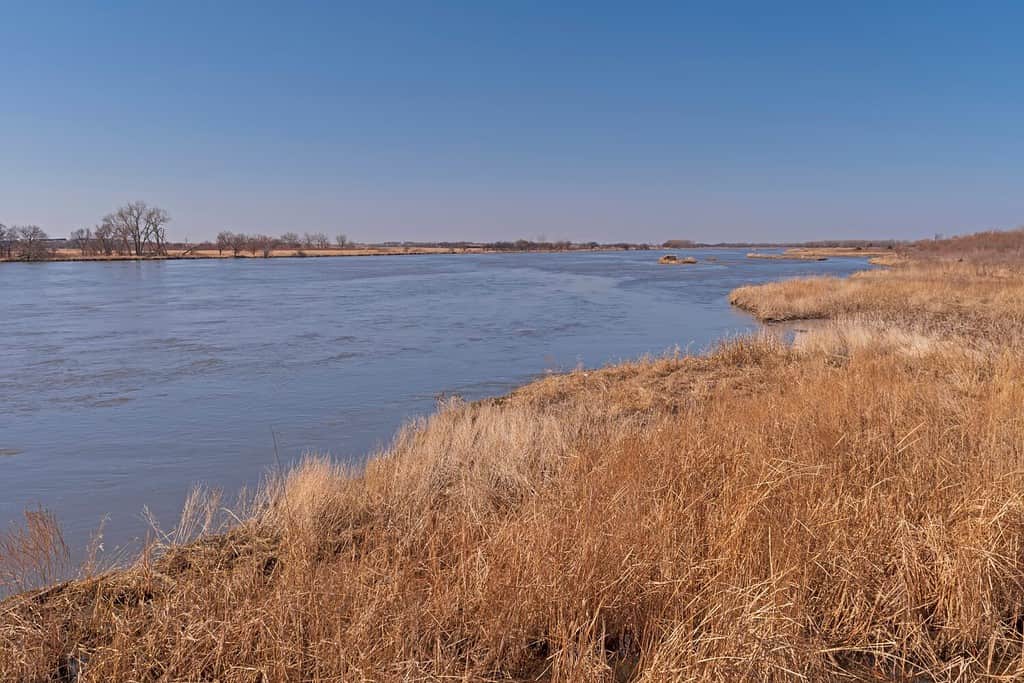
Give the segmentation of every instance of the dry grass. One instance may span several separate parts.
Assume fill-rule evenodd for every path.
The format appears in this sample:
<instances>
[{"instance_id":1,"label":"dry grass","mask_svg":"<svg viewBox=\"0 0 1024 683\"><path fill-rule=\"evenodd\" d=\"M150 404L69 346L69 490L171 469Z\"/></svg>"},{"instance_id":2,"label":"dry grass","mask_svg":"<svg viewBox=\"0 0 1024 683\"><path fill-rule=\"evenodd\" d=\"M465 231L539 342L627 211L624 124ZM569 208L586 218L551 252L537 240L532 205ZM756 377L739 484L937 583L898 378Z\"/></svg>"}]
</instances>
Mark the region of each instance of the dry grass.
<instances>
[{"instance_id":1,"label":"dry grass","mask_svg":"<svg viewBox=\"0 0 1024 683\"><path fill-rule=\"evenodd\" d=\"M280 479L271 480L253 503L218 523L218 502L194 498L179 530L127 568L13 596L0 604L0 680L204 680L237 681L462 680L952 680L1024 679L1024 360L1003 322L1020 318L1021 288L1015 272L960 265L913 267L842 280L820 279L747 291L740 300L786 317L816 313L840 317L787 347L769 337L731 341L708 356L658 359L546 378L500 399L473 404L447 402L431 419L410 425L362 472L350 472L324 458L311 458ZM965 314L985 343L966 344Z\"/></svg>"},{"instance_id":2,"label":"dry grass","mask_svg":"<svg viewBox=\"0 0 1024 683\"><path fill-rule=\"evenodd\" d=\"M785 252L779 253L769 253L751 252L746 254L746 258L751 259L776 260L789 260L812 261L824 261L828 259L826 255L812 254L792 253L790 249Z\"/></svg>"},{"instance_id":3,"label":"dry grass","mask_svg":"<svg viewBox=\"0 0 1024 683\"><path fill-rule=\"evenodd\" d=\"M659 264L670 265L697 264L697 259L691 256L682 256L682 257L672 254L662 256L658 260Z\"/></svg>"},{"instance_id":4,"label":"dry grass","mask_svg":"<svg viewBox=\"0 0 1024 683\"><path fill-rule=\"evenodd\" d=\"M1024 332L1024 267L960 262L913 262L907 265L890 269L861 272L845 279L826 277L801 278L739 288L730 293L730 302L766 321L824 318L869 314L891 325L927 327L932 334L960 336L965 342L986 338L1006 343Z\"/></svg>"},{"instance_id":5,"label":"dry grass","mask_svg":"<svg viewBox=\"0 0 1024 683\"><path fill-rule=\"evenodd\" d=\"M881 265L892 265L901 262L901 258L896 251L886 248L860 247L791 247L780 253L749 252L747 258L757 259L784 260L826 261L830 258L867 258L873 263Z\"/></svg>"},{"instance_id":6,"label":"dry grass","mask_svg":"<svg viewBox=\"0 0 1024 683\"><path fill-rule=\"evenodd\" d=\"M925 258L944 260L964 260L977 263L982 262L1020 265L1024 260L1024 226L1013 230L1001 231L989 231L959 236L947 239L922 241L913 245L913 252L918 259Z\"/></svg>"},{"instance_id":7,"label":"dry grass","mask_svg":"<svg viewBox=\"0 0 1024 683\"><path fill-rule=\"evenodd\" d=\"M795 247L786 249L784 253L791 256L826 257L851 257L855 258L876 257L889 257L894 253L894 249L871 247Z\"/></svg>"}]
</instances>

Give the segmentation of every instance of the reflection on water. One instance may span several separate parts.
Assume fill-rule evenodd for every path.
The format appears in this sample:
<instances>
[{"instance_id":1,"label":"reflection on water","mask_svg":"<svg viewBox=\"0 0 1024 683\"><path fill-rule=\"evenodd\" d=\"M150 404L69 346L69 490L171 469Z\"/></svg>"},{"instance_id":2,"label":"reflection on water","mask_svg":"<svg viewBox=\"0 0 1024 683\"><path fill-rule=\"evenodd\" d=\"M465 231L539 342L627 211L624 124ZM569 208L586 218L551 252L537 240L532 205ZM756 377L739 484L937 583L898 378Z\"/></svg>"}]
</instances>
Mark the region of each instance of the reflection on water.
<instances>
[{"instance_id":1,"label":"reflection on water","mask_svg":"<svg viewBox=\"0 0 1024 683\"><path fill-rule=\"evenodd\" d=\"M231 491L256 483L274 460L272 433L276 434L282 459L291 460L311 450L355 461L382 444L405 419L432 410L435 395L461 394L468 400L501 393L545 371L597 365L676 348L699 351L721 337L752 329L752 320L728 307L725 295L736 285L816 272L842 274L866 267L862 261L793 262L748 260L740 251L701 251L697 266L671 267L657 265L658 252L199 261L195 262L0 264L0 318L4 340L0 370L0 525L15 519L26 506L41 504L56 512L77 549L107 513L107 545L127 542L145 531L140 512L147 505L161 521L173 521L189 488L199 481Z\"/></svg>"}]
</instances>

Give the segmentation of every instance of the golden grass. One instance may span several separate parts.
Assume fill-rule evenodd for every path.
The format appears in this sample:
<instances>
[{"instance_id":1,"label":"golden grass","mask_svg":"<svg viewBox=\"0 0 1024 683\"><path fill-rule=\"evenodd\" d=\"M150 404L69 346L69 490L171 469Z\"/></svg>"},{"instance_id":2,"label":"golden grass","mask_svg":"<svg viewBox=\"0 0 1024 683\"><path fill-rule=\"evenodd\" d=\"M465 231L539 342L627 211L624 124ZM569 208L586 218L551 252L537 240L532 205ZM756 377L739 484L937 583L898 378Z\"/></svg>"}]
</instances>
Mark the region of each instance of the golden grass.
<instances>
[{"instance_id":1,"label":"golden grass","mask_svg":"<svg viewBox=\"0 0 1024 683\"><path fill-rule=\"evenodd\" d=\"M790 247L779 253L750 252L745 257L753 259L823 261L833 258L867 258L872 261L880 264L891 265L899 259L894 250L882 248L846 247Z\"/></svg>"},{"instance_id":2,"label":"golden grass","mask_svg":"<svg viewBox=\"0 0 1024 683\"><path fill-rule=\"evenodd\" d=\"M746 258L751 259L776 260L790 260L813 261L825 261L829 257L822 255L801 254L791 253L788 251L781 253L769 253L751 252L746 254Z\"/></svg>"},{"instance_id":3,"label":"golden grass","mask_svg":"<svg viewBox=\"0 0 1024 683\"><path fill-rule=\"evenodd\" d=\"M947 260L954 259L971 261L1020 265L1024 260L1024 226L1012 230L998 231L988 231L954 237L942 240L926 240L914 244L913 249L915 257Z\"/></svg>"},{"instance_id":4,"label":"golden grass","mask_svg":"<svg viewBox=\"0 0 1024 683\"><path fill-rule=\"evenodd\" d=\"M956 264L872 272L845 281L823 278L738 290L738 302L770 317L834 316L787 346L768 336L730 341L707 356L665 358L552 376L498 399L472 404L451 401L397 435L392 446L357 473L317 456L267 484L256 499L219 523L217 499L193 498L179 529L129 567L15 595L0 604L0 680L207 680L230 681L473 680L766 680L1007 680L1024 678L1024 362L1008 321L1020 325L1022 287L1017 271ZM16 535L9 535L0 561L20 557ZM33 574L38 559L17 566L16 576Z\"/></svg>"},{"instance_id":5,"label":"golden grass","mask_svg":"<svg viewBox=\"0 0 1024 683\"><path fill-rule=\"evenodd\" d=\"M969 342L983 337L1007 344L1012 338L1019 339L1024 326L1024 267L958 262L915 262L905 266L889 269L861 272L844 279L825 277L801 278L739 288L730 293L730 302L765 321L773 321L871 314L895 325L926 327L934 334L956 335Z\"/></svg>"},{"instance_id":6,"label":"golden grass","mask_svg":"<svg viewBox=\"0 0 1024 683\"><path fill-rule=\"evenodd\" d=\"M868 260L871 265L885 266L889 267L906 265L910 263L910 259L905 255L897 252L890 252L882 255L871 256Z\"/></svg>"},{"instance_id":7,"label":"golden grass","mask_svg":"<svg viewBox=\"0 0 1024 683\"><path fill-rule=\"evenodd\" d=\"M795 247L786 249L784 254L794 256L821 257L853 257L857 258L876 257L888 257L894 253L893 249L868 247Z\"/></svg>"}]
</instances>

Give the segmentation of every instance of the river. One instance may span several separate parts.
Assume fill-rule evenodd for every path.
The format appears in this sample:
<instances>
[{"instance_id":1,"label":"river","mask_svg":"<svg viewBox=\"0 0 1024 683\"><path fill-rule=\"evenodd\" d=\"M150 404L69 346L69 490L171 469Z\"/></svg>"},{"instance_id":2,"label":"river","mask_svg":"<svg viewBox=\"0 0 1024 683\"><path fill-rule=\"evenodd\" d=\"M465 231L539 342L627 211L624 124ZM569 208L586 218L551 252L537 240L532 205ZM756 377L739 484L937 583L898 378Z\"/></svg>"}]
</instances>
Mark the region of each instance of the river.
<instances>
[{"instance_id":1,"label":"river","mask_svg":"<svg viewBox=\"0 0 1024 683\"><path fill-rule=\"evenodd\" d=\"M469 400L501 394L539 375L679 349L699 352L723 337L754 330L753 319L727 305L728 290L740 285L805 274L847 274L866 267L861 258L811 262L745 259L743 250L695 250L698 265L658 265L659 251L131 262L0 263L0 529L19 519L25 508L43 506L57 515L76 554L105 517L106 552L135 547L148 528L141 514L146 507L164 525L172 526L190 488L200 483L232 493L257 483L275 462L274 439L281 461L293 461L306 452L321 452L356 463L387 442L404 420L432 411L438 395L458 394Z\"/></svg>"}]
</instances>

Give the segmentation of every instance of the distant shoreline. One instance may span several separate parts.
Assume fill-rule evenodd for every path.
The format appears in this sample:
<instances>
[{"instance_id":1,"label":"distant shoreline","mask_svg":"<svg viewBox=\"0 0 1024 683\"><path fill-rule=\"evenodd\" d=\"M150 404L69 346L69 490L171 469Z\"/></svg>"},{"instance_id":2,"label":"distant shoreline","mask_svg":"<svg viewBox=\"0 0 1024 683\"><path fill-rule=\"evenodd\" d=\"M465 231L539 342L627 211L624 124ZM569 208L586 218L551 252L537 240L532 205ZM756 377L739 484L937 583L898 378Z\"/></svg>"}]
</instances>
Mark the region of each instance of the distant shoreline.
<instances>
[{"instance_id":1,"label":"distant shoreline","mask_svg":"<svg viewBox=\"0 0 1024 683\"><path fill-rule=\"evenodd\" d=\"M0 263L32 262L37 263L60 262L156 261L179 260L221 260L244 259L259 260L285 258L343 258L385 256L490 254L525 253L576 253L626 251L651 251L659 248L643 245L617 246L584 247L567 249L521 249L507 250L479 247L372 247L345 249L332 248L322 249L275 249L267 256L249 253L232 254L227 252L218 253L217 249L191 250L174 249L163 255L133 255L123 254L101 255L82 255L77 249L61 249L53 256L32 260L17 258L0 258Z\"/></svg>"},{"instance_id":2,"label":"distant shoreline","mask_svg":"<svg viewBox=\"0 0 1024 683\"><path fill-rule=\"evenodd\" d=\"M79 249L60 248L53 256L32 260L17 258L0 258L0 263L24 263L146 261L207 260L230 260L234 259L259 260L285 258L345 258L383 256L554 253L576 253L638 251L692 251L713 249L743 250L751 247L735 245L697 245L682 247L672 247L636 244L627 246L617 245L552 249L497 249L486 247L449 247L433 246L336 248L316 249L275 249L267 256L260 254L219 252L215 249L172 249L165 255L141 255L113 254L109 255L81 254ZM786 249L782 254L747 254L751 258L813 260L823 260L827 257L854 257L869 258L893 254L891 250L872 248L859 249L844 247L799 248L781 244L759 246L754 248Z\"/></svg>"}]
</instances>

